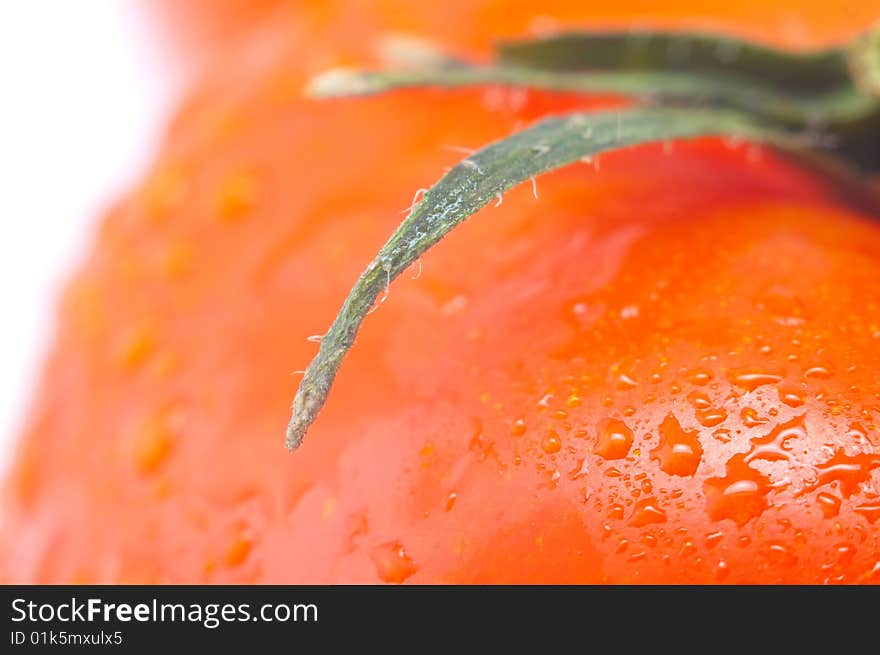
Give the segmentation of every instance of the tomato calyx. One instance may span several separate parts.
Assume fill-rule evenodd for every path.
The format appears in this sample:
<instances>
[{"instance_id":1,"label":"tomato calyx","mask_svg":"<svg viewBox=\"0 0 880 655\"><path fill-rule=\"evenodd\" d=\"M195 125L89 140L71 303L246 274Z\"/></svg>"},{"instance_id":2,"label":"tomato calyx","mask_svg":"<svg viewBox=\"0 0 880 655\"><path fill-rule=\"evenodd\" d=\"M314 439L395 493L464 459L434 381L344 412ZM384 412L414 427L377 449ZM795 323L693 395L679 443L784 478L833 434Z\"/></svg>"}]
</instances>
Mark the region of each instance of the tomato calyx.
<instances>
[{"instance_id":1,"label":"tomato calyx","mask_svg":"<svg viewBox=\"0 0 880 655\"><path fill-rule=\"evenodd\" d=\"M642 105L620 111L579 113L548 118L468 155L429 189L362 273L327 333L321 339L319 352L307 368L294 400L286 437L287 448L295 451L323 406L346 353L352 346L361 323L391 282L453 228L516 185L563 166L590 159L600 153L655 141L712 136L762 142L866 191L873 198L879 193L864 180L880 168L880 99L873 92L878 81L878 28L843 48L797 54L714 35L641 33L631 34L579 33L500 46L496 64L476 67L453 59L438 59L411 69L372 72L332 71L315 79L307 91L315 97L330 97L371 94L407 86L455 86L500 84L589 93L613 93L630 97Z\"/></svg>"}]
</instances>

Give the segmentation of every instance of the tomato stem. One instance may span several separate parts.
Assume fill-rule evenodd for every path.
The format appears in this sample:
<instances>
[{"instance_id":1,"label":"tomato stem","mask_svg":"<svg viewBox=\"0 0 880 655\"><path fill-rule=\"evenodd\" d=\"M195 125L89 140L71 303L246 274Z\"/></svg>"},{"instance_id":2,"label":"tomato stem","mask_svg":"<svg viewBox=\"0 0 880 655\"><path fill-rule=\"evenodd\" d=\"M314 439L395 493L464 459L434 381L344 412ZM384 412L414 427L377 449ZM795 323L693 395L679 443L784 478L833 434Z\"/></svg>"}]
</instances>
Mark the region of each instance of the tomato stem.
<instances>
[{"instance_id":1,"label":"tomato stem","mask_svg":"<svg viewBox=\"0 0 880 655\"><path fill-rule=\"evenodd\" d=\"M353 344L362 321L391 282L452 229L512 187L538 175L603 152L649 142L711 135L760 140L791 148L799 147L797 141L784 133L764 129L743 114L726 110L702 110L650 107L547 118L533 126L487 146L464 159L428 190L362 274L349 294L331 327L321 340L319 352L307 368L293 403L291 419L287 429L286 446L292 451L299 446L307 430L323 406L344 357Z\"/></svg>"},{"instance_id":2,"label":"tomato stem","mask_svg":"<svg viewBox=\"0 0 880 655\"><path fill-rule=\"evenodd\" d=\"M800 55L714 35L637 33L570 34L542 40L500 45L498 63L486 67L439 58L436 65L414 70L373 72L333 71L314 80L308 92L321 97L376 93L403 86L453 86L496 83L569 91L618 93L655 105L610 112L580 113L547 119L468 155L426 192L356 282L305 373L295 397L286 438L287 448L295 451L324 404L346 353L352 346L361 323L391 282L448 232L510 188L536 176L604 152L653 141L710 136L724 136L761 141L791 154L841 180L866 179L865 171L880 168L880 62L880 27L844 47Z\"/></svg>"}]
</instances>

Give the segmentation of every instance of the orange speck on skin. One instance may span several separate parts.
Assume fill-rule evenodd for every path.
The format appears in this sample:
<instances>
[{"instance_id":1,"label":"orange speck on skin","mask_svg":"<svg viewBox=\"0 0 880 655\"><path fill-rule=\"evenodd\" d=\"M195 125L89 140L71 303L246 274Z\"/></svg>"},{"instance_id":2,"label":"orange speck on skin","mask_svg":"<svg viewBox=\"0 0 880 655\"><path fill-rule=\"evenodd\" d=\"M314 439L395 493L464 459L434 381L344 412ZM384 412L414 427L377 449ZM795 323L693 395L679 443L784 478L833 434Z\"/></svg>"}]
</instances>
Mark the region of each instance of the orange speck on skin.
<instances>
[{"instance_id":1,"label":"orange speck on skin","mask_svg":"<svg viewBox=\"0 0 880 655\"><path fill-rule=\"evenodd\" d=\"M251 540L244 535L238 535L229 546L226 551L223 559L225 564L229 567L234 567L243 563L249 555L252 549L253 544Z\"/></svg>"},{"instance_id":2,"label":"orange speck on skin","mask_svg":"<svg viewBox=\"0 0 880 655\"><path fill-rule=\"evenodd\" d=\"M220 187L218 201L218 216L222 221L231 222L239 220L251 212L257 201L259 193L259 185L256 178L252 173L240 172L229 177Z\"/></svg>"},{"instance_id":3,"label":"orange speck on skin","mask_svg":"<svg viewBox=\"0 0 880 655\"><path fill-rule=\"evenodd\" d=\"M179 279L185 276L191 270L193 255L193 251L189 244L182 242L174 242L167 247L162 260L162 267L165 273L173 279Z\"/></svg>"},{"instance_id":4,"label":"orange speck on skin","mask_svg":"<svg viewBox=\"0 0 880 655\"><path fill-rule=\"evenodd\" d=\"M123 366L130 370L136 369L147 360L149 356L153 353L156 347L156 339L155 332L152 328L146 327L142 327L130 333L121 346L120 355L120 360Z\"/></svg>"},{"instance_id":5,"label":"orange speck on skin","mask_svg":"<svg viewBox=\"0 0 880 655\"><path fill-rule=\"evenodd\" d=\"M142 472L147 474L156 472L172 451L174 436L163 418L159 417L148 421L139 430L134 443L134 458L137 468Z\"/></svg>"}]
</instances>

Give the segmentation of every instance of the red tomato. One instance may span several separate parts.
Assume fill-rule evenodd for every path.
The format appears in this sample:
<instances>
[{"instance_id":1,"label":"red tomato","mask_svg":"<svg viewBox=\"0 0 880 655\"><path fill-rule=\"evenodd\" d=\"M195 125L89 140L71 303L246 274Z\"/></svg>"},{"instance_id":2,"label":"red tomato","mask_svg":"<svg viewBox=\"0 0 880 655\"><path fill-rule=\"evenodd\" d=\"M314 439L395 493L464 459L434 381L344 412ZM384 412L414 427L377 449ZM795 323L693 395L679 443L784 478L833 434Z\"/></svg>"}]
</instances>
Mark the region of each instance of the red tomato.
<instances>
[{"instance_id":1,"label":"red tomato","mask_svg":"<svg viewBox=\"0 0 880 655\"><path fill-rule=\"evenodd\" d=\"M3 580L18 582L880 582L880 443L876 423L880 402L880 229L873 218L845 207L826 183L759 147L710 140L635 148L538 178L538 199L526 185L454 232L391 287L388 301L366 321L323 412L295 456L283 451L283 429L298 376L317 348L305 337L324 332L353 281L400 220L416 189L430 185L461 156L450 147L478 147L546 114L598 104L575 96L498 89L405 91L372 98L318 103L300 98L301 83L320 67L369 59L370 44L388 27L434 34L449 46L484 49L490 35L522 32L535 18L519 4L487 2L428 8L429 3L389 4L337 14L308 10L271 23L215 68L179 114L145 183L108 214L91 253L62 298L58 335L4 494L0 555ZM840 12L822 3L730 4L723 24L783 39L781 17L802 10L801 35L814 44L864 26L868 2ZM690 24L688 5L644 9L662 24ZM563 25L587 21L583 3L549 3ZM595 20L619 23L636 13L600 14Z\"/></svg>"}]
</instances>

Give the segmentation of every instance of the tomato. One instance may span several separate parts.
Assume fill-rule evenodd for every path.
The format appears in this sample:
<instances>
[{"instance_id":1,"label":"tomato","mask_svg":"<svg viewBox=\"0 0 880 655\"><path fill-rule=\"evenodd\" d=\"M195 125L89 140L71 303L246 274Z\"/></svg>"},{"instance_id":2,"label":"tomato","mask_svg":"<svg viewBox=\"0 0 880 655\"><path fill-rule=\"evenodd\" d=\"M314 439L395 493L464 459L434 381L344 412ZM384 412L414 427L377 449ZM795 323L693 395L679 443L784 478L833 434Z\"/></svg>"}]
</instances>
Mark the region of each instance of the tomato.
<instances>
[{"instance_id":1,"label":"tomato","mask_svg":"<svg viewBox=\"0 0 880 655\"><path fill-rule=\"evenodd\" d=\"M549 174L508 194L452 233L391 287L388 298L365 322L324 410L294 456L283 450L283 430L301 369L316 352L311 336L325 331L353 281L400 220L416 189L432 184L460 155L547 114L612 104L614 100L504 89L412 90L368 98L317 103L300 98L301 85L316 68L368 56L373 26L302 19L265 25L252 42L212 72L178 115L145 182L108 213L92 250L61 299L56 340L3 494L0 575L10 582L498 583L503 582L880 582L880 386L880 230L874 217L846 206L828 183L756 145L709 139L632 149ZM483 43L498 15L510 26L527 24L527 9L489 4L449 9L463 27L459 40L441 20L437 31L453 45ZM837 17L815 25L833 35L844 18ZM568 8L573 20L588 10Z\"/></svg>"}]
</instances>

